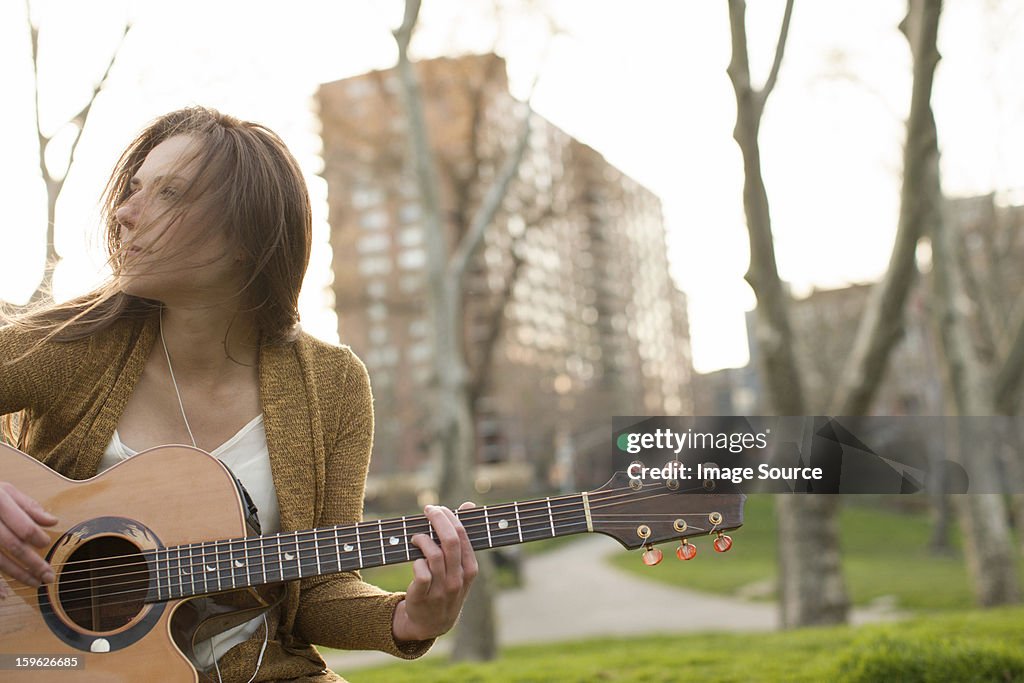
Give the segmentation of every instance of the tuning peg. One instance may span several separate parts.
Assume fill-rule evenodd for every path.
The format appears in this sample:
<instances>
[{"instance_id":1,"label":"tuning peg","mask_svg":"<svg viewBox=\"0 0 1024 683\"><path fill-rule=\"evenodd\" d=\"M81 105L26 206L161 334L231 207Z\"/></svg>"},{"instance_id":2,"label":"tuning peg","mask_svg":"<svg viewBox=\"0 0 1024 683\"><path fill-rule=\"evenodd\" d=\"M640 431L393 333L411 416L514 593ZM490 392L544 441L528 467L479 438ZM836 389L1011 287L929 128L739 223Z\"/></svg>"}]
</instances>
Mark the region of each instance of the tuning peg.
<instances>
[{"instance_id":1,"label":"tuning peg","mask_svg":"<svg viewBox=\"0 0 1024 683\"><path fill-rule=\"evenodd\" d=\"M734 543L729 535L724 535L721 531L717 532L717 537L713 543L714 548L717 552L722 553L729 551Z\"/></svg>"},{"instance_id":2,"label":"tuning peg","mask_svg":"<svg viewBox=\"0 0 1024 683\"><path fill-rule=\"evenodd\" d=\"M645 546L646 550L643 554L643 561L646 566L653 566L659 564L663 558L663 554L661 550L652 546L650 543Z\"/></svg>"},{"instance_id":3,"label":"tuning peg","mask_svg":"<svg viewBox=\"0 0 1024 683\"><path fill-rule=\"evenodd\" d=\"M697 554L697 547L689 543L687 539L683 539L679 548L677 548L676 553L679 560L686 561L693 559Z\"/></svg>"}]
</instances>

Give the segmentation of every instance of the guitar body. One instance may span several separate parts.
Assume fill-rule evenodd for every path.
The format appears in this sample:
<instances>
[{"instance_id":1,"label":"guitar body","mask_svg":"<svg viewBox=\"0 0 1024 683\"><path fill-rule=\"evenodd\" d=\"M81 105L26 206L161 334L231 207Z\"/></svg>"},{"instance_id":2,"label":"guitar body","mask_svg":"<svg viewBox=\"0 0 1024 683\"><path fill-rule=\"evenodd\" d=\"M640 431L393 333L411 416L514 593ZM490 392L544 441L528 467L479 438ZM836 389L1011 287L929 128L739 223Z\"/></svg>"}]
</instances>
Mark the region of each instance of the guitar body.
<instances>
[{"instance_id":1,"label":"guitar body","mask_svg":"<svg viewBox=\"0 0 1024 683\"><path fill-rule=\"evenodd\" d=\"M269 596L249 589L189 600L142 602L150 577L142 552L165 546L247 536L245 510L227 467L204 452L184 446L165 446L143 452L89 480L74 482L19 451L0 444L0 474L59 518L56 526L47 528L52 545L37 551L54 567L56 580L35 590L2 574L13 594L0 602L0 652L19 656L76 657L85 665L77 670L14 669L0 672L3 681L74 680L96 682L149 680L157 671L161 681L199 681L199 676L189 659L193 643L250 619L271 604Z\"/></svg>"}]
</instances>

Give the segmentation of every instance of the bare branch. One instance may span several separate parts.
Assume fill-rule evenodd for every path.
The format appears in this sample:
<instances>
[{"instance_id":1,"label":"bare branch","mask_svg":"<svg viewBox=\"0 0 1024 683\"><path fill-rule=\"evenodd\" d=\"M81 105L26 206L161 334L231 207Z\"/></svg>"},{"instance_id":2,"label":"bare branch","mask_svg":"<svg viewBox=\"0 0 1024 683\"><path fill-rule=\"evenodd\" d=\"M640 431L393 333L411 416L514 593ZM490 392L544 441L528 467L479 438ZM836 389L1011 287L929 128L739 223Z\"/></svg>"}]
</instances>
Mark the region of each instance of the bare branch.
<instances>
[{"instance_id":1,"label":"bare branch","mask_svg":"<svg viewBox=\"0 0 1024 683\"><path fill-rule=\"evenodd\" d=\"M729 10L731 41L732 52L730 62L727 68L727 72L739 100L740 97L749 98L754 94L750 79L749 60L745 27L745 0L729 0Z\"/></svg>"},{"instance_id":2,"label":"bare branch","mask_svg":"<svg viewBox=\"0 0 1024 683\"><path fill-rule=\"evenodd\" d=\"M68 159L68 169L74 161L75 153L95 101L99 94L106 85L112 68L125 43L128 34L132 26L130 22L126 22L120 40L111 54L103 74L94 86L91 95L83 108L70 119L70 123L75 124L76 132L72 142ZM60 184L63 185L63 178Z\"/></svg>"},{"instance_id":3,"label":"bare branch","mask_svg":"<svg viewBox=\"0 0 1024 683\"><path fill-rule=\"evenodd\" d=\"M930 103L935 67L938 61L934 46L939 18L938 12L920 17L910 10L900 25L909 42L914 59L910 109L907 121L903 160L903 180L896 238L888 267L883 279L873 290L858 328L853 350L847 361L831 404L831 415L861 415L867 412L883 377L891 351L903 334L905 303L917 273L915 259L916 246L929 223L941 219L941 190L938 186L938 163L937 132Z\"/></svg>"},{"instance_id":4,"label":"bare branch","mask_svg":"<svg viewBox=\"0 0 1024 683\"><path fill-rule=\"evenodd\" d=\"M474 404L486 389L489 382L493 366L492 359L493 351L504 328L504 315L525 260L517 247L524 239L525 229L522 234L514 240L510 248L512 262L502 290L497 296L497 301L490 312L487 325L487 337L482 341L478 363L469 386L469 390Z\"/></svg>"},{"instance_id":5,"label":"bare branch","mask_svg":"<svg viewBox=\"0 0 1024 683\"><path fill-rule=\"evenodd\" d=\"M773 63L767 80L760 92L760 97L763 103L771 93L775 86L782 61L787 40L793 6L793 0L787 0Z\"/></svg>"},{"instance_id":6,"label":"bare branch","mask_svg":"<svg viewBox=\"0 0 1024 683\"><path fill-rule=\"evenodd\" d=\"M1019 402L1022 380L1024 376L1024 317L1022 317L1014 340L1010 348L1005 361L995 376L994 399L996 411L1002 414L1010 415L1016 413L1016 407Z\"/></svg>"},{"instance_id":7,"label":"bare branch","mask_svg":"<svg viewBox=\"0 0 1024 683\"><path fill-rule=\"evenodd\" d=\"M505 197L512 180L516 176L530 138L532 111L526 103L526 112L522 120L519 133L515 147L506 159L495 181L491 184L485 197L474 216L468 232L459 243L450 261L450 272L454 282L461 283L467 268L482 241L487 228L491 224Z\"/></svg>"},{"instance_id":8,"label":"bare branch","mask_svg":"<svg viewBox=\"0 0 1024 683\"><path fill-rule=\"evenodd\" d=\"M417 22L420 5L420 0L406 0L403 21L400 27L394 30L393 32L400 54L400 58L407 58L407 53L413 31Z\"/></svg>"},{"instance_id":9,"label":"bare branch","mask_svg":"<svg viewBox=\"0 0 1024 683\"><path fill-rule=\"evenodd\" d=\"M451 259L451 273L456 282L461 282L468 265L483 239L483 235L503 202L511 181L517 173L530 137L533 112L530 104L538 86L542 70L538 68L532 79L527 99L524 105L525 109L516 144L512 152L506 159L498 176L489 188L484 200L475 215L469 229ZM555 36L550 35L542 54L541 64L545 62Z\"/></svg>"}]
</instances>

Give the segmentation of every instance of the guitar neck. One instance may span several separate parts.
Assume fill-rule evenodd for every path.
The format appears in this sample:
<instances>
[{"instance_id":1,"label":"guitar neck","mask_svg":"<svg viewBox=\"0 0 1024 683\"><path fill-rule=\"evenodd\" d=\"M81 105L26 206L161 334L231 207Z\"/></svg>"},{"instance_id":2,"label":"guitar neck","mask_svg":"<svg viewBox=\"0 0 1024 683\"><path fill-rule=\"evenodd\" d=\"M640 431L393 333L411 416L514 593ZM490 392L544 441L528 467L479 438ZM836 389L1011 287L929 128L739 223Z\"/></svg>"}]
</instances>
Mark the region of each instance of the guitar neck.
<instances>
[{"instance_id":1,"label":"guitar neck","mask_svg":"<svg viewBox=\"0 0 1024 683\"><path fill-rule=\"evenodd\" d=\"M185 598L267 584L409 562L423 557L422 551L410 541L413 535L424 534L438 542L426 516L418 515L284 533L174 546L146 553L153 577L146 601L155 602ZM476 551L592 531L588 493L472 508L456 512Z\"/></svg>"}]
</instances>

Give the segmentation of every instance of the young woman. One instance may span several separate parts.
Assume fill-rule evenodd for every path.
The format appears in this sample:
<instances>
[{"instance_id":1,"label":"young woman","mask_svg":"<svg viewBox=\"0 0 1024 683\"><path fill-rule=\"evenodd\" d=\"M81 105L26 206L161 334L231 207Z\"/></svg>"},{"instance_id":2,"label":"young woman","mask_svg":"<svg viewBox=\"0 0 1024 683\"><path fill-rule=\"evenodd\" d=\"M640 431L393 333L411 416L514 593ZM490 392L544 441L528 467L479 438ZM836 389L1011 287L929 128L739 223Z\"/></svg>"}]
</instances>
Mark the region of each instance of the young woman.
<instances>
[{"instance_id":1,"label":"young woman","mask_svg":"<svg viewBox=\"0 0 1024 683\"><path fill-rule=\"evenodd\" d=\"M0 414L18 414L4 423L6 438L67 478L87 479L142 450L163 444L193 444L221 458L240 479L258 506L263 533L354 523L360 519L373 430L372 398L365 367L350 350L321 343L299 331L297 302L310 251L311 219L309 199L299 168L281 140L269 129L203 108L189 108L160 117L129 145L110 178L103 201L106 242L113 271L111 282L86 297L19 317L0 329ZM271 611L196 647L196 662L222 680L337 680L311 644L350 649L379 649L404 658L416 658L454 624L478 567L465 531L451 510L432 506L425 510L441 546L421 533L412 539L426 557L416 561L408 593L387 593L365 583L353 572L289 583L284 601ZM0 482L0 571L29 585L53 581L53 571L31 548L49 544L44 528L57 521L11 482Z\"/></svg>"}]
</instances>

